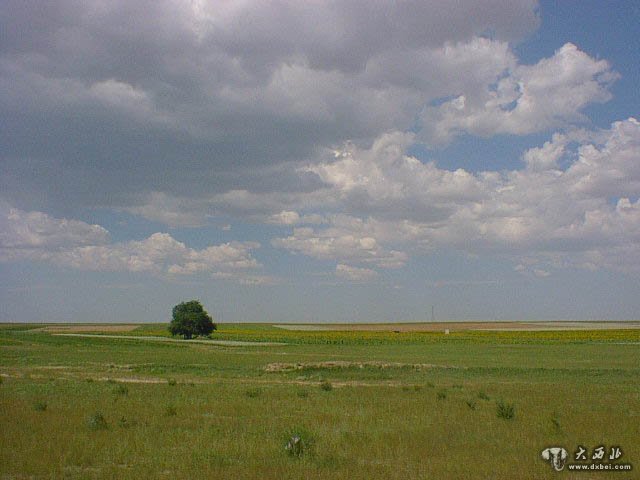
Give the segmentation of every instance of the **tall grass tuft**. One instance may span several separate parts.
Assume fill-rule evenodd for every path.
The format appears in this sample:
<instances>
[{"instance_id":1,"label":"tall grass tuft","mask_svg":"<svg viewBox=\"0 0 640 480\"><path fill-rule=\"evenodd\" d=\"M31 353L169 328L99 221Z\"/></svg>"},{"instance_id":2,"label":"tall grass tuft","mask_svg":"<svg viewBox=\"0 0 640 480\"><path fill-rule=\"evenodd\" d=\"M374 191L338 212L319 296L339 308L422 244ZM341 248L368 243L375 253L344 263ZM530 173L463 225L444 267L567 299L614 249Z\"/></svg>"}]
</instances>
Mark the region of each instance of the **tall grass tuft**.
<instances>
[{"instance_id":1,"label":"tall grass tuft","mask_svg":"<svg viewBox=\"0 0 640 480\"><path fill-rule=\"evenodd\" d=\"M314 438L305 428L297 428L289 431L287 435L287 440L284 449L290 456L298 458L302 457L303 455L307 456L312 453L315 442Z\"/></svg>"},{"instance_id":2,"label":"tall grass tuft","mask_svg":"<svg viewBox=\"0 0 640 480\"><path fill-rule=\"evenodd\" d=\"M173 405L168 405L165 410L165 415L168 416L176 416L177 414L177 408Z\"/></svg>"},{"instance_id":3,"label":"tall grass tuft","mask_svg":"<svg viewBox=\"0 0 640 480\"><path fill-rule=\"evenodd\" d=\"M320 388L324 391L331 391L333 388L333 386L329 381L325 380L320 384Z\"/></svg>"},{"instance_id":4,"label":"tall grass tuft","mask_svg":"<svg viewBox=\"0 0 640 480\"><path fill-rule=\"evenodd\" d=\"M262 393L262 390L259 388L252 388L245 391L245 396L247 396L249 398L255 398L259 397Z\"/></svg>"},{"instance_id":5,"label":"tall grass tuft","mask_svg":"<svg viewBox=\"0 0 640 480\"><path fill-rule=\"evenodd\" d=\"M509 420L513 419L515 415L515 408L513 404L508 404L501 400L497 402L497 416L504 419Z\"/></svg>"},{"instance_id":6,"label":"tall grass tuft","mask_svg":"<svg viewBox=\"0 0 640 480\"><path fill-rule=\"evenodd\" d=\"M447 398L447 391L445 390L441 390L437 392L437 399L439 400L443 400Z\"/></svg>"},{"instance_id":7,"label":"tall grass tuft","mask_svg":"<svg viewBox=\"0 0 640 480\"><path fill-rule=\"evenodd\" d=\"M119 384L114 388L113 393L119 395L127 395L129 391L127 386L122 384Z\"/></svg>"},{"instance_id":8,"label":"tall grass tuft","mask_svg":"<svg viewBox=\"0 0 640 480\"><path fill-rule=\"evenodd\" d=\"M46 402L42 401L39 401L34 404L34 410L44 412L42 411L46 411L47 407L48 406Z\"/></svg>"},{"instance_id":9,"label":"tall grass tuft","mask_svg":"<svg viewBox=\"0 0 640 480\"><path fill-rule=\"evenodd\" d=\"M103 415L99 412L95 412L94 414L90 415L87 419L87 425L90 429L95 430L103 430L108 428L108 425Z\"/></svg>"}]
</instances>

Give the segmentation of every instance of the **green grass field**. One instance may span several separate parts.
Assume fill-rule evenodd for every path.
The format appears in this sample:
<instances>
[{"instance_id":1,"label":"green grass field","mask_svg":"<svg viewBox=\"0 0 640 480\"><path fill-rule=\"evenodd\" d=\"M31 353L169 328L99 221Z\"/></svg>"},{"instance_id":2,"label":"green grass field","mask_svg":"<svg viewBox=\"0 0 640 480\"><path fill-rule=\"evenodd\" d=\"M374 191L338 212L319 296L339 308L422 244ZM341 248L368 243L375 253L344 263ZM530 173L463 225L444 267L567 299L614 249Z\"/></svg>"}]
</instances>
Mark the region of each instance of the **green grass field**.
<instances>
[{"instance_id":1,"label":"green grass field","mask_svg":"<svg viewBox=\"0 0 640 480\"><path fill-rule=\"evenodd\" d=\"M198 343L149 341L145 336L166 336L164 325L145 325L122 334L139 338L57 336L33 326L4 324L0 328L0 478L227 479L453 479L640 478L640 330L529 332L411 332L287 331L267 325L221 325L214 339L284 343L235 346ZM633 472L556 472L540 458L540 451L549 446L564 446L572 456L579 444L591 449L601 445L622 447L622 462L634 464ZM289 455L284 445L296 433L306 442L302 456ZM498 403L513 407L513 419L498 416Z\"/></svg>"}]
</instances>

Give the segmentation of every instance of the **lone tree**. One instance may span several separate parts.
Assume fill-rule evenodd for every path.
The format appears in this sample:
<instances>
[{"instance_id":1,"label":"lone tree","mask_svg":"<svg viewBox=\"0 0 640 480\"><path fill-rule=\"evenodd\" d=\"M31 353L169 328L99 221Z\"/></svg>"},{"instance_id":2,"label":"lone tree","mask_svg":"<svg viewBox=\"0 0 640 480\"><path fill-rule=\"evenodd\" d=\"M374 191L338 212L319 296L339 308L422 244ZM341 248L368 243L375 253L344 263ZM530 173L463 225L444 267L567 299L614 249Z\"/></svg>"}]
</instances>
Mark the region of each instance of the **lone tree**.
<instances>
[{"instance_id":1,"label":"lone tree","mask_svg":"<svg viewBox=\"0 0 640 480\"><path fill-rule=\"evenodd\" d=\"M204 309L200 302L196 300L183 302L173 307L172 314L172 320L169 326L169 330L172 335L181 335L186 339L190 339L194 336L207 336L213 332L217 327L213 322L211 317Z\"/></svg>"}]
</instances>

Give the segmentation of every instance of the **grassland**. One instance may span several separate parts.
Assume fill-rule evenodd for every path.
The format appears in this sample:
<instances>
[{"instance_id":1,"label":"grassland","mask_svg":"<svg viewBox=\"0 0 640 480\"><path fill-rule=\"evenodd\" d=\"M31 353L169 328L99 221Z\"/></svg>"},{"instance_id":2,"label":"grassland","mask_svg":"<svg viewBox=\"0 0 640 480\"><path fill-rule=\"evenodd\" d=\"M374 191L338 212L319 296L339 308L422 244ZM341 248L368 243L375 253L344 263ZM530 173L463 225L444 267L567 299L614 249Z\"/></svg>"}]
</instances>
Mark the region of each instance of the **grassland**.
<instances>
[{"instance_id":1,"label":"grassland","mask_svg":"<svg viewBox=\"0 0 640 480\"><path fill-rule=\"evenodd\" d=\"M437 331L290 331L268 325L221 325L215 338L258 343L235 346L182 342L151 342L146 337L167 335L164 324L122 329L83 328L82 332L105 337L62 336L42 325L0 325L0 478L131 479L151 478L308 479L463 479L628 478L640 478L640 330L520 331L452 331L449 336ZM620 460L635 464L633 473L555 472L539 456L547 446L563 446L572 453L579 446L621 446L625 455ZM290 456L283 447L294 433L300 434L308 443L302 457ZM514 418L499 418L497 403L513 407ZM133 338L111 338L119 333Z\"/></svg>"}]
</instances>

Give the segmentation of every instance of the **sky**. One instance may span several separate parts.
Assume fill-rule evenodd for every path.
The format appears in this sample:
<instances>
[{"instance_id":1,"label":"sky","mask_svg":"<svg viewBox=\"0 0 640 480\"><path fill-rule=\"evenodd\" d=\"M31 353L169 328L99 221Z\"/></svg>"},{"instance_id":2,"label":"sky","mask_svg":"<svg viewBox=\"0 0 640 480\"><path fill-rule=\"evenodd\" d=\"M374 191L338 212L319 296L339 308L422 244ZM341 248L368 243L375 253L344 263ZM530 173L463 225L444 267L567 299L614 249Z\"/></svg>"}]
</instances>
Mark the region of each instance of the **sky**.
<instances>
[{"instance_id":1,"label":"sky","mask_svg":"<svg viewBox=\"0 0 640 480\"><path fill-rule=\"evenodd\" d=\"M640 7L636 1L591 1L477 0L465 2L343 0L339 1L63 0L48 2L4 0L0 16L0 322L165 322L176 303L198 298L218 322L397 322L443 320L620 320L640 318Z\"/></svg>"}]
</instances>

